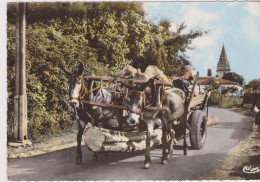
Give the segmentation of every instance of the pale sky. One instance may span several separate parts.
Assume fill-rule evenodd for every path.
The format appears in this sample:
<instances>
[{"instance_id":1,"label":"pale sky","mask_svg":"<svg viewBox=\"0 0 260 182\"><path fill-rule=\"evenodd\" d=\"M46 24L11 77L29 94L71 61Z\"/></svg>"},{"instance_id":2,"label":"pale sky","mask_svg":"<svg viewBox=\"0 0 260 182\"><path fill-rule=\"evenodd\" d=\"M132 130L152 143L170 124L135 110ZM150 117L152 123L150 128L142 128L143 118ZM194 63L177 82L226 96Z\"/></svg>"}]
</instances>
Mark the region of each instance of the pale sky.
<instances>
[{"instance_id":1,"label":"pale sky","mask_svg":"<svg viewBox=\"0 0 260 182\"><path fill-rule=\"evenodd\" d=\"M222 46L224 43L226 49L227 57L231 67L231 71L243 75L246 81L247 82L255 78L260 78L260 2L180 2L145 2L144 6L147 13L147 18L156 23L162 18L168 18L172 23L171 30L175 30L177 24L179 24L184 21L187 25L187 31L194 29L200 29L209 30L209 33L205 36L197 39L193 43L197 48L197 50L187 51L194 68L200 72L200 76L206 76L207 70L208 68L212 69L213 74L215 77L217 64L221 51Z\"/></svg>"}]
</instances>

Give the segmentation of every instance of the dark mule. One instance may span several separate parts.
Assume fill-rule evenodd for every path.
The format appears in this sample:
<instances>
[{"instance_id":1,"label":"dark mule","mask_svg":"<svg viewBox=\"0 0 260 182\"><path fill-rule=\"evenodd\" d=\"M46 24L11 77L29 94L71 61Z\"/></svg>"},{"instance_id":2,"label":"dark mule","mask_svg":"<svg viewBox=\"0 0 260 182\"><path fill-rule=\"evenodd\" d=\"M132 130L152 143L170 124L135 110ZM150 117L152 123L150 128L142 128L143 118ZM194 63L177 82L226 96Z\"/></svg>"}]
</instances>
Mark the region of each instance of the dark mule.
<instances>
[{"instance_id":1,"label":"dark mule","mask_svg":"<svg viewBox=\"0 0 260 182\"><path fill-rule=\"evenodd\" d=\"M162 159L162 163L165 164L167 163L167 159L172 156L174 140L175 133L172 126L174 121L178 120L182 123L185 122L184 105L184 92L178 89L174 88L162 90L161 95L158 88L157 94L154 93L155 88L153 82L155 81L151 78L142 88L138 87L133 87L129 85L124 85L131 90L127 100L127 103L129 111L127 122L130 125L135 125L139 123L141 118L141 113L143 113L143 119L147 125L147 129L146 148L145 155L144 168L149 168L151 163L150 156L150 146L151 134L153 131L155 125L161 122L162 128L162 142L163 146ZM168 110L164 111L150 111L145 108L150 107L146 105L152 103L158 106L161 102L163 107L168 107ZM187 148L186 137L184 137L184 149L186 152ZM183 135L186 136L186 127L183 127ZM169 144L167 141L167 134L170 134L170 139ZM157 102L153 102L154 98L156 98ZM168 152L165 151L168 150Z\"/></svg>"},{"instance_id":2,"label":"dark mule","mask_svg":"<svg viewBox=\"0 0 260 182\"><path fill-rule=\"evenodd\" d=\"M76 163L81 165L82 161L81 143L84 130L87 123L90 122L95 125L101 125L105 128L112 128L114 129L119 127L119 120L118 120L120 112L115 109L110 108L106 108L85 104L81 101L90 101L110 104L112 101L116 102L119 100L106 88L101 87L95 90L92 88L97 88L92 80L88 80L84 79L83 72L83 66L80 62L76 68L73 72L67 71L64 67L60 65L60 67L64 72L67 79L68 85L69 98L69 102L74 109L75 112L78 116L78 128L79 126L77 137L77 150ZM97 153L93 155L97 158Z\"/></svg>"}]
</instances>

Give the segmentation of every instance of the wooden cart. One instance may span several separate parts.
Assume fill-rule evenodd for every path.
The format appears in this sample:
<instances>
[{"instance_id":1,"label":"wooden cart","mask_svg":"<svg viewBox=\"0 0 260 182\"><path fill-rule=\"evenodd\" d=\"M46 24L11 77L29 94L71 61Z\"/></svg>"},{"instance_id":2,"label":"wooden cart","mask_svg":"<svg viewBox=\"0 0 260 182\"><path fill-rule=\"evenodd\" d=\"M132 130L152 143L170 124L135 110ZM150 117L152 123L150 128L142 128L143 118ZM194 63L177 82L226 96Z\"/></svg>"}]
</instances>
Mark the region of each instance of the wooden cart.
<instances>
[{"instance_id":1,"label":"wooden cart","mask_svg":"<svg viewBox=\"0 0 260 182\"><path fill-rule=\"evenodd\" d=\"M85 143L90 150L94 152L129 152L133 151L144 150L146 146L145 142L146 136L146 131L116 131L94 126L89 123L86 127L84 133L84 139ZM208 108L207 105L208 99L210 96L210 91L194 96L194 90L196 85L196 81L195 79L193 86L191 94L189 98L185 100L185 113L187 120L187 127L189 131L191 146L196 149L201 149L206 141L207 129ZM90 79L101 82L101 86L108 82L113 83L112 87L114 87L113 93L118 94L122 94L124 98L127 97L128 89L118 90L116 89L118 83L127 82L131 81L135 84L142 84L146 81L136 80L123 79L121 78L117 79L109 77L103 77L85 76L85 79ZM97 106L103 107L107 107L119 109L123 114L122 110L127 110L123 104L119 105L99 103L90 101L85 101L84 103ZM151 142L150 146L160 145L162 133L161 129L155 129L151 137ZM157 106L159 107L150 107L146 109L155 111L162 110L167 110L167 107ZM163 86L172 87L171 83L160 82L156 82L156 86ZM176 122L175 130L178 130L180 123ZM177 131L176 131L176 133L182 133ZM177 136L179 138L183 136Z\"/></svg>"}]
</instances>

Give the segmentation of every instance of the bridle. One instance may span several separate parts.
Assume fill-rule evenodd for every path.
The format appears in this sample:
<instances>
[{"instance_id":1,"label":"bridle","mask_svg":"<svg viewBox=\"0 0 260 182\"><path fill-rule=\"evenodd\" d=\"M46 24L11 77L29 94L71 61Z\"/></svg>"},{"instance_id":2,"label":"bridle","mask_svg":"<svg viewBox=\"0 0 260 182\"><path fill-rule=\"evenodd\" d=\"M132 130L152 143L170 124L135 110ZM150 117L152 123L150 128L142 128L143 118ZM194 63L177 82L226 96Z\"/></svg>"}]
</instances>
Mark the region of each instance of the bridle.
<instances>
[{"instance_id":1,"label":"bridle","mask_svg":"<svg viewBox=\"0 0 260 182\"><path fill-rule=\"evenodd\" d=\"M78 77L81 81L82 84L79 96L77 97L70 97L70 99L77 100L79 101L79 105L80 105L79 109L83 111L84 114L92 120L92 124L94 124L94 122L97 122L97 119L93 119L95 118L84 108L84 104L83 104L82 100L84 100L85 96L90 93L104 86L105 85L109 84L111 82L115 80L110 80L90 90L87 90L85 83L84 76L76 75L77 74L73 74L69 76L72 77Z\"/></svg>"},{"instance_id":2,"label":"bridle","mask_svg":"<svg viewBox=\"0 0 260 182\"><path fill-rule=\"evenodd\" d=\"M133 93L137 93L141 95L142 95L142 105L140 109L138 110L133 110L128 108L127 110L131 113L138 114L136 115L141 115L142 113L143 108L145 108L146 98L145 93L142 91L136 91L134 90L129 92Z\"/></svg>"},{"instance_id":3,"label":"bridle","mask_svg":"<svg viewBox=\"0 0 260 182\"><path fill-rule=\"evenodd\" d=\"M77 100L81 101L79 100L84 100L85 96L90 93L106 85L115 80L114 78L114 80L110 80L90 90L87 90L86 85L85 87L85 83L84 76L74 75L70 76L73 77L78 77L81 81L82 84L80 93L78 97L69 97L72 99Z\"/></svg>"},{"instance_id":4,"label":"bridle","mask_svg":"<svg viewBox=\"0 0 260 182\"><path fill-rule=\"evenodd\" d=\"M80 79L82 84L80 93L78 97L70 97L71 99L78 100L83 100L86 94L87 95L88 94L87 87L86 89L84 78L83 76L73 75L70 77L78 77Z\"/></svg>"},{"instance_id":5,"label":"bridle","mask_svg":"<svg viewBox=\"0 0 260 182\"><path fill-rule=\"evenodd\" d=\"M136 90L130 92L134 93L138 93L138 94L142 95L142 105L140 109L139 110L135 110L127 109L130 113L133 113L141 116L142 115L142 111L144 110L148 110L155 102L155 97L153 97L153 99L152 103L151 103L147 105L146 104L146 97L144 91L134 91ZM163 94L158 106L162 106L161 105L163 101L166 98L167 94L165 92L164 86L163 88Z\"/></svg>"}]
</instances>

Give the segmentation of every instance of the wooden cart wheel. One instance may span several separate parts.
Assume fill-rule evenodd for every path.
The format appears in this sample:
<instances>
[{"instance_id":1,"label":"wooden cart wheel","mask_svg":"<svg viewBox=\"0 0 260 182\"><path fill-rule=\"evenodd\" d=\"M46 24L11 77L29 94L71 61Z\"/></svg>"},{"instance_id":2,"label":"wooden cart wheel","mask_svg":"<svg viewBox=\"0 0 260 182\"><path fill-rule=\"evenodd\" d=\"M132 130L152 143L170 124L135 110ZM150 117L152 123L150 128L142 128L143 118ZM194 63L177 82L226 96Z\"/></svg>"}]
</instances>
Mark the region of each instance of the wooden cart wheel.
<instances>
[{"instance_id":1,"label":"wooden cart wheel","mask_svg":"<svg viewBox=\"0 0 260 182\"><path fill-rule=\"evenodd\" d=\"M207 120L205 114L206 113L202 110L196 110L195 112L191 114L190 119L190 130L189 134L190 138L191 147L195 149L202 149L206 141L207 131Z\"/></svg>"}]
</instances>

